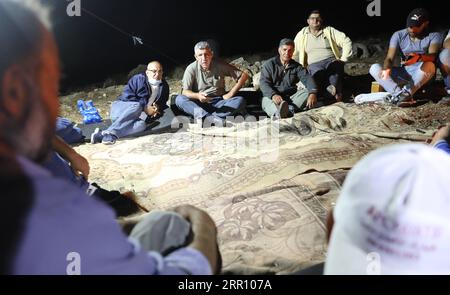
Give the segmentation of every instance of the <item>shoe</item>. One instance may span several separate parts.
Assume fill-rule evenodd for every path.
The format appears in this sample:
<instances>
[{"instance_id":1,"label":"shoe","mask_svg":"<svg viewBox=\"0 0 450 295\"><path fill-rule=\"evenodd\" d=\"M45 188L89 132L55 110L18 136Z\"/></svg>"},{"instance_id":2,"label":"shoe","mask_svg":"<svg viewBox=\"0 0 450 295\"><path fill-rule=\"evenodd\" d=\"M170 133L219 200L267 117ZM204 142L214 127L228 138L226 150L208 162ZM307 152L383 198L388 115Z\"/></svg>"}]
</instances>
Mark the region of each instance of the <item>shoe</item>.
<instances>
[{"instance_id":1,"label":"shoe","mask_svg":"<svg viewBox=\"0 0 450 295\"><path fill-rule=\"evenodd\" d=\"M284 118L288 118L290 114L289 107L289 106L288 102L284 101L282 101L278 108L278 117L282 119Z\"/></svg>"},{"instance_id":2,"label":"shoe","mask_svg":"<svg viewBox=\"0 0 450 295\"><path fill-rule=\"evenodd\" d=\"M439 104L450 105L450 94L449 96L444 97L437 103Z\"/></svg>"},{"instance_id":3,"label":"shoe","mask_svg":"<svg viewBox=\"0 0 450 295\"><path fill-rule=\"evenodd\" d=\"M335 86L334 85L330 85L326 88L327 92L328 92L332 95L331 96L335 97L337 93L337 90Z\"/></svg>"},{"instance_id":4,"label":"shoe","mask_svg":"<svg viewBox=\"0 0 450 295\"><path fill-rule=\"evenodd\" d=\"M203 121L203 128L213 127L225 127L226 121L227 120L211 115L206 117L205 117Z\"/></svg>"},{"instance_id":5,"label":"shoe","mask_svg":"<svg viewBox=\"0 0 450 295\"><path fill-rule=\"evenodd\" d=\"M91 135L91 144L94 144L102 142L103 138L102 132L100 128L96 128L94 132Z\"/></svg>"},{"instance_id":6,"label":"shoe","mask_svg":"<svg viewBox=\"0 0 450 295\"><path fill-rule=\"evenodd\" d=\"M397 93L398 94L390 95L386 96L384 100L387 102L391 103L400 107L409 106L413 103L415 103L411 95L406 89L402 89L401 92Z\"/></svg>"},{"instance_id":7,"label":"shoe","mask_svg":"<svg viewBox=\"0 0 450 295\"><path fill-rule=\"evenodd\" d=\"M111 145L115 143L117 139L118 138L114 135L109 133L103 135L103 138L101 142L106 145Z\"/></svg>"},{"instance_id":8,"label":"shoe","mask_svg":"<svg viewBox=\"0 0 450 295\"><path fill-rule=\"evenodd\" d=\"M395 104L399 107L405 107L410 106L415 103L415 102L409 92L405 90L403 90L396 98L397 100Z\"/></svg>"},{"instance_id":9,"label":"shoe","mask_svg":"<svg viewBox=\"0 0 450 295\"><path fill-rule=\"evenodd\" d=\"M307 122L307 120L303 118L298 119L294 118L293 121L293 123L295 127L297 132L302 136L306 136L311 134L313 129L310 122Z\"/></svg>"},{"instance_id":10,"label":"shoe","mask_svg":"<svg viewBox=\"0 0 450 295\"><path fill-rule=\"evenodd\" d=\"M113 208L117 216L126 216L138 212L139 208L136 203L132 200L134 193L130 192L121 193L118 191L112 190L114 191L109 191L102 188L96 183L90 184L91 192L88 192L89 195L101 200L106 203Z\"/></svg>"}]
</instances>

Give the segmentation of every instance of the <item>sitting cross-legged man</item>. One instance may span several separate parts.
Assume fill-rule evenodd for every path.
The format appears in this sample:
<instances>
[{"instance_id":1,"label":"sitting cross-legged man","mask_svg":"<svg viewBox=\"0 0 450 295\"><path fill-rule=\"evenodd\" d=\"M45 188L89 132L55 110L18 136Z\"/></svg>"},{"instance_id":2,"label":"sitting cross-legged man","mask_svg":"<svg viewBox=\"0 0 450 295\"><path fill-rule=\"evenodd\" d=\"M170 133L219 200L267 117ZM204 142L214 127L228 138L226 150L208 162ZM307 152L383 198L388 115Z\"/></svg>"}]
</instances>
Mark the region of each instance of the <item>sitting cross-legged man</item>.
<instances>
[{"instance_id":1,"label":"sitting cross-legged man","mask_svg":"<svg viewBox=\"0 0 450 295\"><path fill-rule=\"evenodd\" d=\"M293 40L285 38L280 41L278 50L279 55L272 58L265 62L261 70L260 87L263 94L262 105L263 110L267 113L269 117L282 118L286 118L293 115L295 111L299 111L318 106L317 103L317 94L318 90L315 82L311 75L297 62L291 58L295 47ZM297 84L300 80L307 88L298 90Z\"/></svg>"},{"instance_id":2,"label":"sitting cross-legged man","mask_svg":"<svg viewBox=\"0 0 450 295\"><path fill-rule=\"evenodd\" d=\"M226 125L226 118L236 115L244 114L246 105L243 97L235 95L243 87L249 76L235 67L221 60L214 58L214 54L209 43L205 41L201 41L196 44L194 48L195 56L196 61L190 64L186 69L183 78L182 94L176 97L176 104L178 108L197 119L203 119L205 124L220 126ZM225 86L225 77L229 76L238 81L231 90L226 93Z\"/></svg>"},{"instance_id":3,"label":"sitting cross-legged man","mask_svg":"<svg viewBox=\"0 0 450 295\"><path fill-rule=\"evenodd\" d=\"M91 143L114 144L118 138L137 134L149 130L170 128L174 115L172 111L167 105L169 93L169 85L163 77L163 69L161 64L157 61L153 61L148 64L146 72L138 74L132 77L117 100L112 104L110 117L113 124L107 129L103 131L97 128L91 136Z\"/></svg>"},{"instance_id":4,"label":"sitting cross-legged man","mask_svg":"<svg viewBox=\"0 0 450 295\"><path fill-rule=\"evenodd\" d=\"M430 28L430 17L428 11L422 8L416 8L409 13L407 20L406 29L401 30L394 33L391 38L387 55L383 65L377 64L373 64L370 69L370 74L385 90L391 94L387 99L391 103L401 106L405 106L410 105L413 101L412 96L424 85L434 77L436 69L435 62L442 43L442 35L438 32L433 32ZM403 59L401 67L394 66L394 61L397 51L400 50Z\"/></svg>"}]
</instances>

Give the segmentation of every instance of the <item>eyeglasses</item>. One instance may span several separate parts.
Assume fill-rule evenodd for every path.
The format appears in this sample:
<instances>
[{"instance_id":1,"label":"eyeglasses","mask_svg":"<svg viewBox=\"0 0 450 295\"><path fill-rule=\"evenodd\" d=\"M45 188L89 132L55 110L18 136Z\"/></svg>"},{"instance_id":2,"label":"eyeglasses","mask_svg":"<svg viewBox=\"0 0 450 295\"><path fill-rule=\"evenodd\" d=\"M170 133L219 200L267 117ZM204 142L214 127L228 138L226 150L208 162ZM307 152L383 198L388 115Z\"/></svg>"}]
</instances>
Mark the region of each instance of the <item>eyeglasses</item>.
<instances>
[{"instance_id":1,"label":"eyeglasses","mask_svg":"<svg viewBox=\"0 0 450 295\"><path fill-rule=\"evenodd\" d=\"M163 73L163 70L161 70L149 69L148 71L152 72L153 74L158 73Z\"/></svg>"},{"instance_id":2,"label":"eyeglasses","mask_svg":"<svg viewBox=\"0 0 450 295\"><path fill-rule=\"evenodd\" d=\"M316 20L320 21L323 19L320 17L309 17L310 20Z\"/></svg>"}]
</instances>

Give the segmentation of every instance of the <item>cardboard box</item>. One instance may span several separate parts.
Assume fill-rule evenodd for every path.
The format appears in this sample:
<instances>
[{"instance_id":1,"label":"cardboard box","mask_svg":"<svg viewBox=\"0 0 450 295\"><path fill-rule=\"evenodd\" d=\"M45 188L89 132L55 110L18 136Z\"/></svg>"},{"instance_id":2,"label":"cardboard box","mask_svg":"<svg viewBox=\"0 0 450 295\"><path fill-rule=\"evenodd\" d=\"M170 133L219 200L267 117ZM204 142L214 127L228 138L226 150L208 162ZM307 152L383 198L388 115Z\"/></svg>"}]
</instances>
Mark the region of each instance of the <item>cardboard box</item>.
<instances>
[{"instance_id":1,"label":"cardboard box","mask_svg":"<svg viewBox=\"0 0 450 295\"><path fill-rule=\"evenodd\" d=\"M384 92L385 91L381 85L380 86L378 82L372 82L371 89L371 93L382 92Z\"/></svg>"}]
</instances>

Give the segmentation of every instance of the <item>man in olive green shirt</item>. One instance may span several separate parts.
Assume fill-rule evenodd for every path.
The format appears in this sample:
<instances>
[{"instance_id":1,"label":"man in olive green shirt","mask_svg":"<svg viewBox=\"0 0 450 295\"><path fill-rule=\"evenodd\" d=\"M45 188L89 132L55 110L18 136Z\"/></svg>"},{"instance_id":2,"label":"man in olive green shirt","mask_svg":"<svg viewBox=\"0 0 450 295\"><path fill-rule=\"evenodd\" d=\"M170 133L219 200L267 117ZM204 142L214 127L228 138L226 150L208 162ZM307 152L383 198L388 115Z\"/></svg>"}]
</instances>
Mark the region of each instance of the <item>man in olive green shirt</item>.
<instances>
[{"instance_id":1,"label":"man in olive green shirt","mask_svg":"<svg viewBox=\"0 0 450 295\"><path fill-rule=\"evenodd\" d=\"M190 64L185 71L183 78L182 94L177 96L176 101L176 106L196 119L201 119L210 123L216 124L224 124L226 118L241 113L245 112L245 102L243 97L235 95L248 79L248 75L235 67L223 61L219 60L213 58L214 54L209 44L205 41L201 41L196 44L194 48L196 61ZM225 88L225 76L231 77L238 81L231 90L227 92Z\"/></svg>"}]
</instances>

